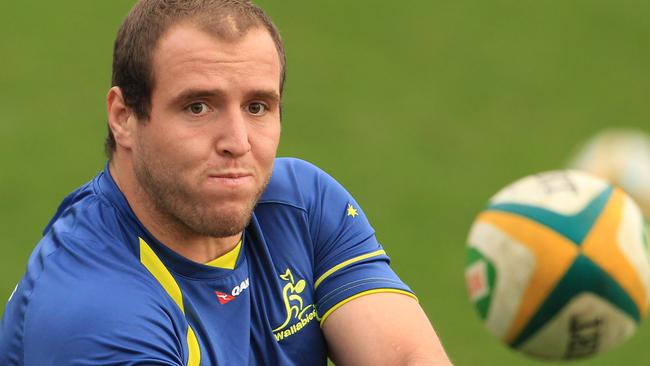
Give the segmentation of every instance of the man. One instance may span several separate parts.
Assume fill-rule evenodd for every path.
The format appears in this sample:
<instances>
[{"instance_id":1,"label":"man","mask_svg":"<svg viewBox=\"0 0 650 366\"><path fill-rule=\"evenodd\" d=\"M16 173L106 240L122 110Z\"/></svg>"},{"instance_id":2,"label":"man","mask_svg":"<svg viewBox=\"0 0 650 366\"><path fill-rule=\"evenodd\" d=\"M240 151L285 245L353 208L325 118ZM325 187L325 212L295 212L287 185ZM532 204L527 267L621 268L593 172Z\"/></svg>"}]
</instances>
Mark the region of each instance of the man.
<instances>
[{"instance_id":1,"label":"man","mask_svg":"<svg viewBox=\"0 0 650 366\"><path fill-rule=\"evenodd\" d=\"M107 142L109 161L105 170L65 199L44 232L44 236L29 260L28 269L6 308L0 333L0 365L324 365L328 356L341 365L445 365L450 364L430 324L408 287L389 269L387 257L357 203L336 181L315 167L298 159L275 159L280 136L280 113L285 64L283 46L275 26L259 8L245 0L143 0L136 4L118 32L114 50L113 85L107 96L109 135Z\"/></svg>"}]
</instances>

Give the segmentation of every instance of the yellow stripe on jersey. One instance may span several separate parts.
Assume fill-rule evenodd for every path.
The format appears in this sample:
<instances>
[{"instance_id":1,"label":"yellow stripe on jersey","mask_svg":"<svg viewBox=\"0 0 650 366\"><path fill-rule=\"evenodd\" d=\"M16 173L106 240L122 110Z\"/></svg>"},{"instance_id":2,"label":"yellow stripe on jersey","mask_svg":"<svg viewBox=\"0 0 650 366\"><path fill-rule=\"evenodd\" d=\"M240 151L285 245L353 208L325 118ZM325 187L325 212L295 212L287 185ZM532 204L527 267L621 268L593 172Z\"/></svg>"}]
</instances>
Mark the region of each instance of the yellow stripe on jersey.
<instances>
[{"instance_id":1,"label":"yellow stripe on jersey","mask_svg":"<svg viewBox=\"0 0 650 366\"><path fill-rule=\"evenodd\" d=\"M413 298L419 302L418 298L413 294L407 291L397 289L385 288L379 288L365 291L354 295L341 301L328 310L320 319L320 326L322 327L330 314L348 302L360 297L371 294L380 293L396 293L405 295Z\"/></svg>"},{"instance_id":2,"label":"yellow stripe on jersey","mask_svg":"<svg viewBox=\"0 0 650 366\"><path fill-rule=\"evenodd\" d=\"M232 250L221 256L205 264L207 265L220 268L234 270L242 245L241 239L237 244Z\"/></svg>"},{"instance_id":3,"label":"yellow stripe on jersey","mask_svg":"<svg viewBox=\"0 0 650 366\"><path fill-rule=\"evenodd\" d=\"M139 238L140 244L140 258L141 262L149 271L179 307L181 311L185 314L182 293L173 276L151 248L142 238ZM186 337L189 351L187 366L199 366L201 358L200 348L197 337L189 324Z\"/></svg>"},{"instance_id":4,"label":"yellow stripe on jersey","mask_svg":"<svg viewBox=\"0 0 650 366\"><path fill-rule=\"evenodd\" d=\"M184 308L182 294L180 288L171 274L158 257L144 240L140 237L140 259L142 263L151 273L162 286L168 294L175 302L184 314Z\"/></svg>"},{"instance_id":5,"label":"yellow stripe on jersey","mask_svg":"<svg viewBox=\"0 0 650 366\"><path fill-rule=\"evenodd\" d=\"M199 366L201 361L201 356L200 347L198 343L198 340L192 328L188 325L187 340L188 348L189 352L187 366Z\"/></svg>"},{"instance_id":6,"label":"yellow stripe on jersey","mask_svg":"<svg viewBox=\"0 0 650 366\"><path fill-rule=\"evenodd\" d=\"M365 259L377 256L386 254L384 250L377 250L377 251L361 255L347 260L333 267L328 270L322 275L317 279L314 285L314 289L318 288L318 287L322 282L324 280L332 274L342 268Z\"/></svg>"}]
</instances>

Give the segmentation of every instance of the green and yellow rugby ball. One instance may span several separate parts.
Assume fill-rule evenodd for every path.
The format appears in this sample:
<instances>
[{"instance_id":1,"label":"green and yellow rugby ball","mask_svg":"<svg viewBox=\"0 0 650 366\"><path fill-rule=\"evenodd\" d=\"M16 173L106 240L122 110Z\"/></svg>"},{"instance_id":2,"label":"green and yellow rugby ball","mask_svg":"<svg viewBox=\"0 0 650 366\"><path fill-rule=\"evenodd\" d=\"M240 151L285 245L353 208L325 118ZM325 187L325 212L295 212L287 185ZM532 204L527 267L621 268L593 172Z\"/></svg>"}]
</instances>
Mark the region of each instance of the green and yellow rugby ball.
<instances>
[{"instance_id":1,"label":"green and yellow rugby ball","mask_svg":"<svg viewBox=\"0 0 650 366\"><path fill-rule=\"evenodd\" d=\"M590 356L621 344L633 334L647 313L650 293L650 264L644 220L639 208L625 192L598 178L579 171L565 170L532 175L519 180L498 192L475 220L469 233L465 278L469 295L490 333L511 347L530 355L548 359L570 359Z\"/></svg>"}]
</instances>

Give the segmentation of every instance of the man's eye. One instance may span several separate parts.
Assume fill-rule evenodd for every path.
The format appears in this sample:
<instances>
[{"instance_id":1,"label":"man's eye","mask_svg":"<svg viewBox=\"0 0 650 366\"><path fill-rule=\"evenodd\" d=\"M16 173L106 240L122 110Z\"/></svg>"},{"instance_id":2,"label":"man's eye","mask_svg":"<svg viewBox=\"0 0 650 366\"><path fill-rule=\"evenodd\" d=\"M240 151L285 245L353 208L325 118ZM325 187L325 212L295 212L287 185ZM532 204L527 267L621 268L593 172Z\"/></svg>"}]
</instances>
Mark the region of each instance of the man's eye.
<instances>
[{"instance_id":1,"label":"man's eye","mask_svg":"<svg viewBox=\"0 0 650 366\"><path fill-rule=\"evenodd\" d=\"M248 112L252 114L257 116L262 115L266 112L268 108L265 104L258 102L252 102L254 103L250 103L247 107Z\"/></svg>"},{"instance_id":2,"label":"man's eye","mask_svg":"<svg viewBox=\"0 0 650 366\"><path fill-rule=\"evenodd\" d=\"M193 103L189 105L186 109L191 113L195 115L199 115L203 114L207 112L209 108L206 103L200 102L196 102L198 103Z\"/></svg>"}]
</instances>

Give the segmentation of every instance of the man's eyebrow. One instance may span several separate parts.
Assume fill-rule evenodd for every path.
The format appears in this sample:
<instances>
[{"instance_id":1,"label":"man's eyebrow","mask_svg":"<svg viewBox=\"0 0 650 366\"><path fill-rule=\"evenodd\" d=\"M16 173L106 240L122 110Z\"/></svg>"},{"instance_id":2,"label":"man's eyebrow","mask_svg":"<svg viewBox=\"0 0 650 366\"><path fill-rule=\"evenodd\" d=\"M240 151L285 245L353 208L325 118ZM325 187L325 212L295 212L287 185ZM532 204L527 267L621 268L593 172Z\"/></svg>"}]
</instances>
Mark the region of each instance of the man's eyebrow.
<instances>
[{"instance_id":1,"label":"man's eyebrow","mask_svg":"<svg viewBox=\"0 0 650 366\"><path fill-rule=\"evenodd\" d=\"M259 89L251 91L248 95L249 99L259 99L266 100L279 103L281 98L279 94L276 90L272 90Z\"/></svg>"},{"instance_id":2,"label":"man's eyebrow","mask_svg":"<svg viewBox=\"0 0 650 366\"><path fill-rule=\"evenodd\" d=\"M172 104L181 104L191 100L211 98L218 97L224 97L226 93L224 91L217 89L189 89L183 91L172 99Z\"/></svg>"},{"instance_id":3,"label":"man's eyebrow","mask_svg":"<svg viewBox=\"0 0 650 366\"><path fill-rule=\"evenodd\" d=\"M219 89L189 89L183 91L172 99L172 104L181 104L192 100L214 98L227 98L227 92ZM279 103L281 98L278 92L272 89L267 90L265 89L257 89L247 93L247 99L261 99Z\"/></svg>"}]
</instances>

